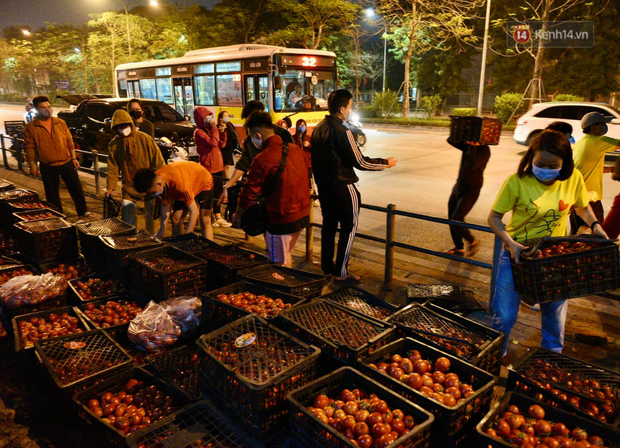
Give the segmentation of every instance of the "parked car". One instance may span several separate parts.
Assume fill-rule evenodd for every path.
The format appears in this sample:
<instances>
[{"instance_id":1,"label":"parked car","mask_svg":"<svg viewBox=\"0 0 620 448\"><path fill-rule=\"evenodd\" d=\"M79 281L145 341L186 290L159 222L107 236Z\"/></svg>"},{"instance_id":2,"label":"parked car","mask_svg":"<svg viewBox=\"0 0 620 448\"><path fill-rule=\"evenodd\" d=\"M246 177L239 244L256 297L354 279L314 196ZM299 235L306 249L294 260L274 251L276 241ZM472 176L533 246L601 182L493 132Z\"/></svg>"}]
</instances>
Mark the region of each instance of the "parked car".
<instances>
[{"instance_id":1,"label":"parked car","mask_svg":"<svg viewBox=\"0 0 620 448\"><path fill-rule=\"evenodd\" d=\"M532 108L519 119L515 128L514 137L515 142L519 144L529 146L533 138L551 123L557 121L569 123L573 129L572 135L577 142L584 135L580 123L582 117L589 112L599 112L605 116L611 118L607 135L614 138L620 138L620 110L608 104L602 103L580 102L547 102L534 104Z\"/></svg>"},{"instance_id":2,"label":"parked car","mask_svg":"<svg viewBox=\"0 0 620 448\"><path fill-rule=\"evenodd\" d=\"M58 117L65 120L73 136L74 141L80 150L89 151L95 150L101 154L107 154L109 143L115 135L110 126L113 113L120 108L125 110L130 98L92 98L88 95L59 95L58 97L68 102L75 109L57 112ZM155 100L141 99L146 118L154 124L156 138L166 137L178 145L188 148L193 145L193 134L196 126L187 117L183 117L173 108L164 102ZM80 162L84 166L88 167L92 165L92 157L82 156Z\"/></svg>"}]
</instances>

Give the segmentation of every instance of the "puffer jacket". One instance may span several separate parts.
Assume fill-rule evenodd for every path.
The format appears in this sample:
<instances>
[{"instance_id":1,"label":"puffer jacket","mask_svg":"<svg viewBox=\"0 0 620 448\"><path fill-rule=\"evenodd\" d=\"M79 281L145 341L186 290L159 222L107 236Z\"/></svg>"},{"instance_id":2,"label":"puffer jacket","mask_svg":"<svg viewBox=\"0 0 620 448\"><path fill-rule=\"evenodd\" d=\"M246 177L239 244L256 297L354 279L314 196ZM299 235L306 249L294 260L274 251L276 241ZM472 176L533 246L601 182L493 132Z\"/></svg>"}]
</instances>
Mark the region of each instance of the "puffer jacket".
<instances>
[{"instance_id":1,"label":"puffer jacket","mask_svg":"<svg viewBox=\"0 0 620 448\"><path fill-rule=\"evenodd\" d=\"M194 118L197 128L194 133L194 139L197 151L200 156L200 164L204 167L211 173L218 173L224 170L224 164L221 149L225 147L227 142L227 135L226 131L222 132L216 127L207 127L206 120L207 116L213 114L208 108L200 106L194 109Z\"/></svg>"}]
</instances>

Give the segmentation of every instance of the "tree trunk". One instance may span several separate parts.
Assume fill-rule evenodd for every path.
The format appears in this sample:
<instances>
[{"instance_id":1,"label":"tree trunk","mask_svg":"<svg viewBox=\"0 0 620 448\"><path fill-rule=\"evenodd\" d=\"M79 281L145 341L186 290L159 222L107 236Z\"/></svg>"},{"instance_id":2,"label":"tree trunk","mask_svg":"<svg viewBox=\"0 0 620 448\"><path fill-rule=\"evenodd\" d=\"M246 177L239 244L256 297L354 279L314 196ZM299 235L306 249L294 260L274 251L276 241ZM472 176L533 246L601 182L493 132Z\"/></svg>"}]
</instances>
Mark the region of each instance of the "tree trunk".
<instances>
[{"instance_id":1,"label":"tree trunk","mask_svg":"<svg viewBox=\"0 0 620 448\"><path fill-rule=\"evenodd\" d=\"M316 35L314 43L313 41L313 45L312 49L316 49L319 47L321 39L322 39L322 33L323 25L320 25L318 28L318 32Z\"/></svg>"},{"instance_id":2,"label":"tree trunk","mask_svg":"<svg viewBox=\"0 0 620 448\"><path fill-rule=\"evenodd\" d=\"M404 76L404 90L403 95L402 118L408 118L409 114L410 104L409 106L410 98L410 69L411 61L413 50L413 46L411 43L407 51L407 55L404 62L405 67Z\"/></svg>"},{"instance_id":3,"label":"tree trunk","mask_svg":"<svg viewBox=\"0 0 620 448\"><path fill-rule=\"evenodd\" d=\"M118 89L117 84L114 80L115 76L115 70L114 72L115 66L115 39L114 30L112 30L111 35L112 50L111 65L112 81L113 87L112 92L113 90L113 94L116 98L118 95Z\"/></svg>"},{"instance_id":4,"label":"tree trunk","mask_svg":"<svg viewBox=\"0 0 620 448\"><path fill-rule=\"evenodd\" d=\"M532 81L530 98L528 108L531 108L536 100L538 98L538 102L542 101L541 82L542 84L542 73L545 51L545 43L544 39L540 39L539 44L535 58L535 64L533 72L533 77ZM551 0L545 0L545 4L542 19L543 25L541 31L543 34L548 30L547 23L550 13Z\"/></svg>"}]
</instances>

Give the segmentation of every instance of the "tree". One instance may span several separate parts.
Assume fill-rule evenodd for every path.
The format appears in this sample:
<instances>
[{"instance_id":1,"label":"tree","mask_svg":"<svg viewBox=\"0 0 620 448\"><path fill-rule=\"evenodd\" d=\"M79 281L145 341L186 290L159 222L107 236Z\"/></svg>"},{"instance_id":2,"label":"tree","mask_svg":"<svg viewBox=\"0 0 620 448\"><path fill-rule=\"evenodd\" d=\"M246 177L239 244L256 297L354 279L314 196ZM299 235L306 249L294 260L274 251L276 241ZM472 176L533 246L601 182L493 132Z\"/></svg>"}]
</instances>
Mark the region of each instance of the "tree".
<instances>
[{"instance_id":1,"label":"tree","mask_svg":"<svg viewBox=\"0 0 620 448\"><path fill-rule=\"evenodd\" d=\"M218 27L218 35L229 38L230 44L239 43L249 43L259 37L264 17L268 13L269 0L223 0L213 8L212 15L217 19ZM293 8L288 11L294 11Z\"/></svg>"},{"instance_id":2,"label":"tree","mask_svg":"<svg viewBox=\"0 0 620 448\"><path fill-rule=\"evenodd\" d=\"M376 80L383 76L383 65L384 63L383 56L374 51L363 51L360 56L360 61L359 65L362 77L370 81L372 86L372 96L375 96L374 84Z\"/></svg>"},{"instance_id":3,"label":"tree","mask_svg":"<svg viewBox=\"0 0 620 448\"><path fill-rule=\"evenodd\" d=\"M403 87L404 91L402 113L403 117L408 117L409 110L411 62L413 58L432 50L448 51L453 48L449 43L475 42L477 39L467 22L474 17L474 9L479 7L483 4L483 0L380 0L379 7L379 13L386 22L388 31L387 36L395 48L390 50L394 54L396 59L404 62L405 70Z\"/></svg>"}]
</instances>

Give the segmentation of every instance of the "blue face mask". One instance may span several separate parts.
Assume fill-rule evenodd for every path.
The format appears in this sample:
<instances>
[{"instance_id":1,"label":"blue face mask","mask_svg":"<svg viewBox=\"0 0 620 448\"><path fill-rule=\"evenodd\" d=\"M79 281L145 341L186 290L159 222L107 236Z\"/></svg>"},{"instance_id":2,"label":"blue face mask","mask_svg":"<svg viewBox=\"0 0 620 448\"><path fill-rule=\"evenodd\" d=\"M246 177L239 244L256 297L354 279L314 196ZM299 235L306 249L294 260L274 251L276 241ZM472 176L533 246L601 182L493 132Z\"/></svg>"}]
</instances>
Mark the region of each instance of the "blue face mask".
<instances>
[{"instance_id":1,"label":"blue face mask","mask_svg":"<svg viewBox=\"0 0 620 448\"><path fill-rule=\"evenodd\" d=\"M299 132L303 134L306 130L306 127L304 126L299 126L298 129Z\"/></svg>"},{"instance_id":2,"label":"blue face mask","mask_svg":"<svg viewBox=\"0 0 620 448\"><path fill-rule=\"evenodd\" d=\"M532 165L532 173L539 181L546 182L554 180L560 175L561 168L557 169L553 169L541 168L535 165Z\"/></svg>"},{"instance_id":3,"label":"blue face mask","mask_svg":"<svg viewBox=\"0 0 620 448\"><path fill-rule=\"evenodd\" d=\"M603 135L605 135L608 131L608 125L605 123L604 122Z\"/></svg>"},{"instance_id":4,"label":"blue face mask","mask_svg":"<svg viewBox=\"0 0 620 448\"><path fill-rule=\"evenodd\" d=\"M572 136L570 137L569 138L569 142L573 145L575 144L575 140L573 136Z\"/></svg>"},{"instance_id":5,"label":"blue face mask","mask_svg":"<svg viewBox=\"0 0 620 448\"><path fill-rule=\"evenodd\" d=\"M255 146L259 149L263 148L262 147L262 138L256 138L256 136L254 136L253 138L252 136L252 141Z\"/></svg>"}]
</instances>

